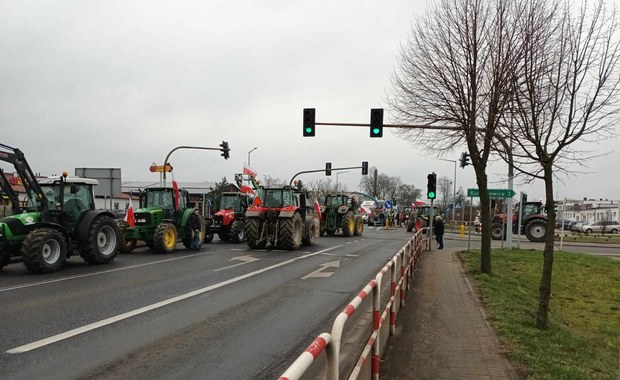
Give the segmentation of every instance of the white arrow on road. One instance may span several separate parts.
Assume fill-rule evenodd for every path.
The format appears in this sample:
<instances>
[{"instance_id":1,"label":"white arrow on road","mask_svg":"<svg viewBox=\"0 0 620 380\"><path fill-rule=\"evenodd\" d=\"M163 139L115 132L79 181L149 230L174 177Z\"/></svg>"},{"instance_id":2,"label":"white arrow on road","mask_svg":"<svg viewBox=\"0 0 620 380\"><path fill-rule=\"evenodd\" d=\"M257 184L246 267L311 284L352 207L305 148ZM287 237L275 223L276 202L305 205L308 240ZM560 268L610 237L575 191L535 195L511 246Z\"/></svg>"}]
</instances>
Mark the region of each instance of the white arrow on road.
<instances>
[{"instance_id":1,"label":"white arrow on road","mask_svg":"<svg viewBox=\"0 0 620 380\"><path fill-rule=\"evenodd\" d=\"M213 270L215 271L219 271L232 268L259 260L258 258L255 258L248 255L244 256L240 256L231 258L229 261L237 260L241 261L240 263L221 268Z\"/></svg>"},{"instance_id":2,"label":"white arrow on road","mask_svg":"<svg viewBox=\"0 0 620 380\"><path fill-rule=\"evenodd\" d=\"M325 278L330 276L336 272L323 272L325 269L330 268L339 268L340 263L340 259L327 263L321 265L320 268L315 271L310 273L307 275L301 278L302 279L315 278L319 277L320 278Z\"/></svg>"}]
</instances>

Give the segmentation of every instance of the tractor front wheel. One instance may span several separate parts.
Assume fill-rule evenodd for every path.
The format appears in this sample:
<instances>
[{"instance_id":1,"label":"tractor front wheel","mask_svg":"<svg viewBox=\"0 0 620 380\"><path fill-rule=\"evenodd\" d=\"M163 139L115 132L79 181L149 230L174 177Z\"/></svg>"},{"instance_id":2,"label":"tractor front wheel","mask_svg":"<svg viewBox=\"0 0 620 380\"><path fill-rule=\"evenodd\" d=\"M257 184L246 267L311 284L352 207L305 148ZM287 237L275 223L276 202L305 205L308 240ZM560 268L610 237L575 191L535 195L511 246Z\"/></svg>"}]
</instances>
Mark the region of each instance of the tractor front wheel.
<instances>
[{"instance_id":1,"label":"tractor front wheel","mask_svg":"<svg viewBox=\"0 0 620 380\"><path fill-rule=\"evenodd\" d=\"M498 222L491 224L491 236L493 240L502 240L505 235L505 231L503 223L496 223ZM503 231L504 229L504 233L502 233Z\"/></svg>"},{"instance_id":2,"label":"tractor front wheel","mask_svg":"<svg viewBox=\"0 0 620 380\"><path fill-rule=\"evenodd\" d=\"M360 215L359 217L356 217L356 221L354 235L358 235L356 236L362 235L364 226L363 220Z\"/></svg>"},{"instance_id":3,"label":"tractor front wheel","mask_svg":"<svg viewBox=\"0 0 620 380\"><path fill-rule=\"evenodd\" d=\"M341 227L343 236L348 237L353 236L355 228L355 221L353 212L349 211L343 215L341 222Z\"/></svg>"},{"instance_id":4,"label":"tractor front wheel","mask_svg":"<svg viewBox=\"0 0 620 380\"><path fill-rule=\"evenodd\" d=\"M312 246L315 244L316 240L316 227L315 223L311 220L307 220L309 221L306 221L306 227L304 232L305 234L304 238L302 240L302 244L305 246Z\"/></svg>"},{"instance_id":5,"label":"tractor front wheel","mask_svg":"<svg viewBox=\"0 0 620 380\"><path fill-rule=\"evenodd\" d=\"M98 217L92 222L87 235L87 240L81 243L81 247L80 254L83 259L90 264L99 264L108 263L113 261L118 252L120 238L116 223L112 218L104 215Z\"/></svg>"},{"instance_id":6,"label":"tractor front wheel","mask_svg":"<svg viewBox=\"0 0 620 380\"><path fill-rule=\"evenodd\" d=\"M237 243L244 241L245 237L244 228L244 223L240 220L235 220L232 224L230 230L230 237L232 242Z\"/></svg>"},{"instance_id":7,"label":"tractor front wheel","mask_svg":"<svg viewBox=\"0 0 620 380\"><path fill-rule=\"evenodd\" d=\"M163 222L158 225L155 231L154 236L154 247L157 252L162 253L169 253L173 252L176 248L177 240L177 229L173 223Z\"/></svg>"},{"instance_id":8,"label":"tractor front wheel","mask_svg":"<svg viewBox=\"0 0 620 380\"><path fill-rule=\"evenodd\" d=\"M127 239L125 235L126 235L127 230L131 228L127 222L123 220L116 220L117 227L119 231L120 240L119 244L119 248L121 253L128 253L132 252L136 245L137 241L134 239Z\"/></svg>"},{"instance_id":9,"label":"tractor front wheel","mask_svg":"<svg viewBox=\"0 0 620 380\"><path fill-rule=\"evenodd\" d=\"M22 255L23 263L29 271L36 273L49 273L59 271L66 260L67 248L66 240L61 232L52 228L40 228L32 231L27 235L22 246Z\"/></svg>"},{"instance_id":10,"label":"tractor front wheel","mask_svg":"<svg viewBox=\"0 0 620 380\"><path fill-rule=\"evenodd\" d=\"M546 221L540 219L536 219L529 222L525 225L525 234L529 241L536 242L543 242L545 241L547 229L546 228Z\"/></svg>"}]
</instances>

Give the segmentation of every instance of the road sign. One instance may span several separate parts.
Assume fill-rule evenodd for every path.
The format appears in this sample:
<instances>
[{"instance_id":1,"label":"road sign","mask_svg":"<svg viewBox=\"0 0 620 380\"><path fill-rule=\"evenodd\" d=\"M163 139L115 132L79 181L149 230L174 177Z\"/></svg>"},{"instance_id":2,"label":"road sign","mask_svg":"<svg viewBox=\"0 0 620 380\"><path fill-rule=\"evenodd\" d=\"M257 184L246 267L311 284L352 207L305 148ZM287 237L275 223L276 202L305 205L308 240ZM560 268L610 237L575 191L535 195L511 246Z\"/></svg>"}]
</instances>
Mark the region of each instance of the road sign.
<instances>
[{"instance_id":1,"label":"road sign","mask_svg":"<svg viewBox=\"0 0 620 380\"><path fill-rule=\"evenodd\" d=\"M152 172L163 172L164 170L164 169L163 165L152 165L149 167L149 171ZM169 164L167 164L166 167L166 172L171 172L173 169L173 167Z\"/></svg>"},{"instance_id":2,"label":"road sign","mask_svg":"<svg viewBox=\"0 0 620 380\"><path fill-rule=\"evenodd\" d=\"M390 209L394 206L393 205L391 201L390 200L386 200L384 206L385 204L385 208Z\"/></svg>"},{"instance_id":3,"label":"road sign","mask_svg":"<svg viewBox=\"0 0 620 380\"><path fill-rule=\"evenodd\" d=\"M511 198L516 195L515 191L510 189L488 189L489 197L492 198ZM468 189L467 192L467 196L470 197L479 197L479 189Z\"/></svg>"}]
</instances>

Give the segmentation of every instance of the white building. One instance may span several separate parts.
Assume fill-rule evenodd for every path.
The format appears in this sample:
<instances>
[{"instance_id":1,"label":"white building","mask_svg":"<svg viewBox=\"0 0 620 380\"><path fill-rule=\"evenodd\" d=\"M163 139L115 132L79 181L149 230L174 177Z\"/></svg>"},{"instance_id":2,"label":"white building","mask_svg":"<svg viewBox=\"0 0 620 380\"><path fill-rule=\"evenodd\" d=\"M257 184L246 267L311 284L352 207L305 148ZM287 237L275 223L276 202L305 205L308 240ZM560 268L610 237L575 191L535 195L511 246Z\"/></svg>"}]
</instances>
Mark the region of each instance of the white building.
<instances>
[{"instance_id":1,"label":"white building","mask_svg":"<svg viewBox=\"0 0 620 380\"><path fill-rule=\"evenodd\" d=\"M620 201L600 200L584 200L586 199L580 201L566 200L565 204L559 203L558 212L556 218L566 219L590 223L599 221L608 220L618 221L620 214Z\"/></svg>"}]
</instances>

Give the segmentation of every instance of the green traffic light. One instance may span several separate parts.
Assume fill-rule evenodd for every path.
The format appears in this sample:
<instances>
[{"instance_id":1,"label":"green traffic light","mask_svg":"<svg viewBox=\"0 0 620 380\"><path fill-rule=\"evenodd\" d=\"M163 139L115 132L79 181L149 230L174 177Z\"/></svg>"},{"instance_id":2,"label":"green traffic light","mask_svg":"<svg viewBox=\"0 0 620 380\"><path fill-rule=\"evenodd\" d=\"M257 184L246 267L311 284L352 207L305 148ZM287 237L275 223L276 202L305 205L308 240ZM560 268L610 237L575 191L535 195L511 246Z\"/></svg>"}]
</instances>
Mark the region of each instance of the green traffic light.
<instances>
[{"instance_id":1,"label":"green traffic light","mask_svg":"<svg viewBox=\"0 0 620 380\"><path fill-rule=\"evenodd\" d=\"M305 128L307 129L305 129L307 133L311 133L312 132L312 128L308 127Z\"/></svg>"},{"instance_id":2,"label":"green traffic light","mask_svg":"<svg viewBox=\"0 0 620 380\"><path fill-rule=\"evenodd\" d=\"M435 197L435 193L433 192L429 192L428 195L428 199L434 199Z\"/></svg>"},{"instance_id":3,"label":"green traffic light","mask_svg":"<svg viewBox=\"0 0 620 380\"><path fill-rule=\"evenodd\" d=\"M373 128L373 134L375 135L379 134L380 130L379 128Z\"/></svg>"}]
</instances>

